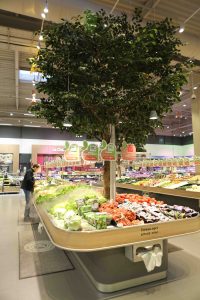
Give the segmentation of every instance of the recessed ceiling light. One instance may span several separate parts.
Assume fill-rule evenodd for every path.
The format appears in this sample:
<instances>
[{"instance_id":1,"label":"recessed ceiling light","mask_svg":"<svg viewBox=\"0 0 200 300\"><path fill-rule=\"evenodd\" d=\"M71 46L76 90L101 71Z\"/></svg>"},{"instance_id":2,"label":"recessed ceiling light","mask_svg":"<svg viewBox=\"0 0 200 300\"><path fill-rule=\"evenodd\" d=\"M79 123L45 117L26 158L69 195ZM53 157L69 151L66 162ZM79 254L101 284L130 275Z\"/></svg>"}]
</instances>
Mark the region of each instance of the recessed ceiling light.
<instances>
[{"instance_id":1,"label":"recessed ceiling light","mask_svg":"<svg viewBox=\"0 0 200 300\"><path fill-rule=\"evenodd\" d=\"M183 107L186 107L188 105L184 104L183 103Z\"/></svg>"},{"instance_id":2,"label":"recessed ceiling light","mask_svg":"<svg viewBox=\"0 0 200 300\"><path fill-rule=\"evenodd\" d=\"M10 116L13 116L13 113L10 113Z\"/></svg>"},{"instance_id":3,"label":"recessed ceiling light","mask_svg":"<svg viewBox=\"0 0 200 300\"><path fill-rule=\"evenodd\" d=\"M24 113L24 116L28 116L33 117L36 115L29 113Z\"/></svg>"},{"instance_id":4,"label":"recessed ceiling light","mask_svg":"<svg viewBox=\"0 0 200 300\"><path fill-rule=\"evenodd\" d=\"M167 130L168 129L171 127L167 126Z\"/></svg>"},{"instance_id":5,"label":"recessed ceiling light","mask_svg":"<svg viewBox=\"0 0 200 300\"><path fill-rule=\"evenodd\" d=\"M193 89L195 90L199 87L196 86L194 86Z\"/></svg>"},{"instance_id":6,"label":"recessed ceiling light","mask_svg":"<svg viewBox=\"0 0 200 300\"><path fill-rule=\"evenodd\" d=\"M182 131L183 134L186 132Z\"/></svg>"},{"instance_id":7,"label":"recessed ceiling light","mask_svg":"<svg viewBox=\"0 0 200 300\"><path fill-rule=\"evenodd\" d=\"M1 123L0 126L12 126L12 124L6 123Z\"/></svg>"},{"instance_id":8,"label":"recessed ceiling light","mask_svg":"<svg viewBox=\"0 0 200 300\"><path fill-rule=\"evenodd\" d=\"M36 125L24 125L24 127L38 127L38 128L42 126Z\"/></svg>"},{"instance_id":9,"label":"recessed ceiling light","mask_svg":"<svg viewBox=\"0 0 200 300\"><path fill-rule=\"evenodd\" d=\"M72 127L72 124L66 123L62 124L66 127Z\"/></svg>"}]
</instances>

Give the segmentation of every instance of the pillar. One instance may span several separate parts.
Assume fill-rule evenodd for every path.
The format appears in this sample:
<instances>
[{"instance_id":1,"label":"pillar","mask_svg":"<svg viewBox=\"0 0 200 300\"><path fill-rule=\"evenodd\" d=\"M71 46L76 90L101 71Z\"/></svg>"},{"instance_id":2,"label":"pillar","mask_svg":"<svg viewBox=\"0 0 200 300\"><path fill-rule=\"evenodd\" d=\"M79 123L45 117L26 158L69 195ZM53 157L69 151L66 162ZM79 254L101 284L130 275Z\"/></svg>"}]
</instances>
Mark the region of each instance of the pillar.
<instances>
[{"instance_id":1,"label":"pillar","mask_svg":"<svg viewBox=\"0 0 200 300\"><path fill-rule=\"evenodd\" d=\"M192 102L191 106L192 108L192 121L193 133L194 151L194 155L199 156L200 158L200 92L198 88L195 92L196 98L191 100ZM199 165L197 166L196 167L196 174L200 174L200 165Z\"/></svg>"}]
</instances>

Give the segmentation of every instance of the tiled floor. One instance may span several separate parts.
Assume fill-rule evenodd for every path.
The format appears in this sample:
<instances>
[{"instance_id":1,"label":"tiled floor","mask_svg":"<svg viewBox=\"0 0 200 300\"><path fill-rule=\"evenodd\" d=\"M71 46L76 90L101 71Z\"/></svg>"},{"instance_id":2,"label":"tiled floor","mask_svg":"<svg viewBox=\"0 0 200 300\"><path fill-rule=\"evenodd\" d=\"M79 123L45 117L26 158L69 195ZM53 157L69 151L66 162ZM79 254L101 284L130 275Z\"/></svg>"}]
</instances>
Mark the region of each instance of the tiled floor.
<instances>
[{"instance_id":1,"label":"tiled floor","mask_svg":"<svg viewBox=\"0 0 200 300\"><path fill-rule=\"evenodd\" d=\"M169 254L169 274L167 282L160 284L158 283L122 291L112 294L102 294L96 290L86 276L75 262L75 270L71 271L19 280L19 265L18 242L18 232L21 230L30 230L30 225L18 225L18 213L19 199L20 195L15 195L11 196L0 196L0 300L92 300L105 299L128 300L136 299L141 300L200 300L200 233L172 239L168 241L179 248Z\"/></svg>"}]
</instances>

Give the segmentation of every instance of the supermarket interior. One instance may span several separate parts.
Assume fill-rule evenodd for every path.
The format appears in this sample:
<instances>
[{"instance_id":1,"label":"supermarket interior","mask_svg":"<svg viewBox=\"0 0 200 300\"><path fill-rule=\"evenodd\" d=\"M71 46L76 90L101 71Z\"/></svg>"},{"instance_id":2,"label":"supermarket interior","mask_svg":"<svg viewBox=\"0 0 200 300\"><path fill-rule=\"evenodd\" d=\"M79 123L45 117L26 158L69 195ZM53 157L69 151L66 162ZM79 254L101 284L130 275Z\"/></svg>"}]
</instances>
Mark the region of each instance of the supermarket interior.
<instances>
[{"instance_id":1,"label":"supermarket interior","mask_svg":"<svg viewBox=\"0 0 200 300\"><path fill-rule=\"evenodd\" d=\"M194 0L72 0L0 0L0 229L1 233L0 252L0 300L129 300L133 299L200 300L200 133L200 0Z\"/></svg>"}]
</instances>

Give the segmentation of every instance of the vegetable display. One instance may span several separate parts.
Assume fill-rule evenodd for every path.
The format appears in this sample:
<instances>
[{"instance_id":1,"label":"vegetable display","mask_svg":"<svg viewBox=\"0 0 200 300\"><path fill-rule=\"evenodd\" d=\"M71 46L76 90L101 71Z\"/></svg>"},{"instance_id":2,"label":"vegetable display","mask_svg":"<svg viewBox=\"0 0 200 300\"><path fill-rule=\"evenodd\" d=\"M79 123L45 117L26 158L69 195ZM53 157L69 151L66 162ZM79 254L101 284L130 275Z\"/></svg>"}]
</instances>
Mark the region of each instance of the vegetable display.
<instances>
[{"instance_id":1,"label":"vegetable display","mask_svg":"<svg viewBox=\"0 0 200 300\"><path fill-rule=\"evenodd\" d=\"M46 210L55 226L66 230L73 231L81 230L86 231L108 229L118 227L140 225L159 222L165 222L179 219L195 217L199 213L188 207L178 206L177 205L171 206L164 203L163 201L159 201L146 195L142 196L135 194L117 194L114 202L108 202L101 194L98 190L96 190L89 186L79 185L74 185L62 186L50 187L46 190L38 189L36 196L36 203L43 206Z\"/></svg>"}]
</instances>

